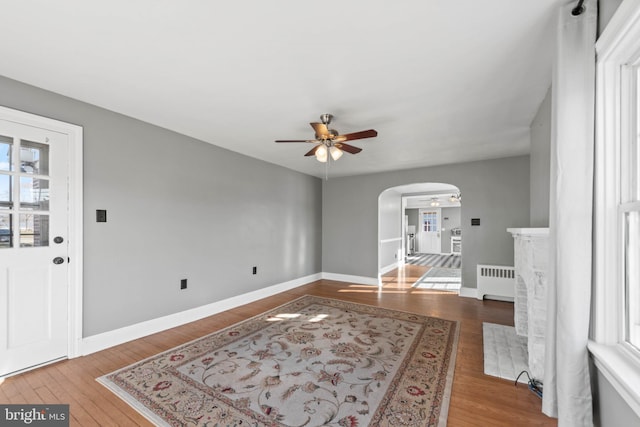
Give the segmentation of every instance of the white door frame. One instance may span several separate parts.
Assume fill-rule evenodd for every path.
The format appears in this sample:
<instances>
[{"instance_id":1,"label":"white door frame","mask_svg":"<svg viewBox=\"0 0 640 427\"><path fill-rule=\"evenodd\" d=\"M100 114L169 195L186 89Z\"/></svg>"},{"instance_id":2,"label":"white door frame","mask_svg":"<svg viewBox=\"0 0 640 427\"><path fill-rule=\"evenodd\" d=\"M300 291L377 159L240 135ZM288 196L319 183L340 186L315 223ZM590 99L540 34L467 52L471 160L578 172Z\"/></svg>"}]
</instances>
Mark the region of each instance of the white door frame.
<instances>
[{"instance_id":1,"label":"white door frame","mask_svg":"<svg viewBox=\"0 0 640 427\"><path fill-rule=\"evenodd\" d=\"M408 247L407 235L408 219L405 211L407 203L407 199L403 196L401 199L401 230L402 236L401 245L402 255L400 261L402 266L404 265L407 257Z\"/></svg>"},{"instance_id":2,"label":"white door frame","mask_svg":"<svg viewBox=\"0 0 640 427\"><path fill-rule=\"evenodd\" d=\"M69 176L68 183L69 210L68 221L68 255L69 259L68 308L68 358L81 356L82 325L83 313L83 269L83 178L83 127L0 106L0 117L4 120L53 131L67 135L68 141Z\"/></svg>"}]
</instances>

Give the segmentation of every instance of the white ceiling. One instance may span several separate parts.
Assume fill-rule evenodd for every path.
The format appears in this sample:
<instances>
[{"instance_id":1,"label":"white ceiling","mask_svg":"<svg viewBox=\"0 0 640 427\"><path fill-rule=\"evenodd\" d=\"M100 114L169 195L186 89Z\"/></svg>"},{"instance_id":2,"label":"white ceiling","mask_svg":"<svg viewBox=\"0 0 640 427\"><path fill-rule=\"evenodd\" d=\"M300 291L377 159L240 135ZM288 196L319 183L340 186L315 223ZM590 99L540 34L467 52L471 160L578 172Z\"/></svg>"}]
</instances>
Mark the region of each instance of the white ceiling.
<instances>
[{"instance_id":1,"label":"white ceiling","mask_svg":"<svg viewBox=\"0 0 640 427\"><path fill-rule=\"evenodd\" d=\"M343 134L373 128L379 132L379 137L352 142L364 150L356 156L347 154L330 166L329 176L342 176L523 154L529 151L529 126L550 84L556 7L561 0L413 0L397 1L365 0L310 2L296 0L215 2L208 0L113 0L106 2L79 0L27 0L2 3L1 75L131 116L225 148L315 176L325 176L324 165L303 155L313 146L309 144L274 144L275 139L311 139L314 133L308 123L318 121L321 113L332 113L335 117L331 126Z\"/></svg>"},{"instance_id":2,"label":"white ceiling","mask_svg":"<svg viewBox=\"0 0 640 427\"><path fill-rule=\"evenodd\" d=\"M424 195L418 198L414 197L407 197L405 209L418 208L430 208L434 207L432 203L435 199L438 203L435 207L442 208L455 207L461 207L461 203L458 201L450 201L451 192L448 194L442 194Z\"/></svg>"}]
</instances>

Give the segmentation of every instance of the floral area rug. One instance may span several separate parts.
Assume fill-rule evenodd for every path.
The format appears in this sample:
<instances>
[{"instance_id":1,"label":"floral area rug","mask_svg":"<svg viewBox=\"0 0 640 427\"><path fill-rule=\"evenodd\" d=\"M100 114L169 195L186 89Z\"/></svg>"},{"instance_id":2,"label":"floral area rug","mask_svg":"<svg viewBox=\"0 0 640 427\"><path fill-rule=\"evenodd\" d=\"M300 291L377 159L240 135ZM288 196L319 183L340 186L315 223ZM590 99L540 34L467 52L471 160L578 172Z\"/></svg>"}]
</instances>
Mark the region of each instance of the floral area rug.
<instances>
[{"instance_id":1,"label":"floral area rug","mask_svg":"<svg viewBox=\"0 0 640 427\"><path fill-rule=\"evenodd\" d=\"M103 384L157 425L175 426L445 426L453 377L458 334L458 322L326 298L306 296L207 336L139 362L97 379Z\"/></svg>"}]
</instances>

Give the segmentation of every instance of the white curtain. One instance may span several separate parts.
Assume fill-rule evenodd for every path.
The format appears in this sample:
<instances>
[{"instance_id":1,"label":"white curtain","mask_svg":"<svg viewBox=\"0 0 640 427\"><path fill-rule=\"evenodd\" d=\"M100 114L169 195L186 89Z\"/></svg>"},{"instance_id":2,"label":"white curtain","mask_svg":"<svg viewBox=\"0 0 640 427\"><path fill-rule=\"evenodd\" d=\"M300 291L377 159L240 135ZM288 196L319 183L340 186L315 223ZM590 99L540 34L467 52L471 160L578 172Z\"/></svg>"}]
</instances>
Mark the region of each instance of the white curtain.
<instances>
[{"instance_id":1,"label":"white curtain","mask_svg":"<svg viewBox=\"0 0 640 427\"><path fill-rule=\"evenodd\" d=\"M552 106L550 217L550 254L545 361L543 413L558 418L558 426L593 426L592 405L587 344L589 331L591 288L593 163L594 159L595 46L597 23L597 0L587 0L584 4L585 11L576 17L571 14L578 1L574 0L561 6L558 24L557 48L554 65L552 89Z\"/></svg>"}]
</instances>

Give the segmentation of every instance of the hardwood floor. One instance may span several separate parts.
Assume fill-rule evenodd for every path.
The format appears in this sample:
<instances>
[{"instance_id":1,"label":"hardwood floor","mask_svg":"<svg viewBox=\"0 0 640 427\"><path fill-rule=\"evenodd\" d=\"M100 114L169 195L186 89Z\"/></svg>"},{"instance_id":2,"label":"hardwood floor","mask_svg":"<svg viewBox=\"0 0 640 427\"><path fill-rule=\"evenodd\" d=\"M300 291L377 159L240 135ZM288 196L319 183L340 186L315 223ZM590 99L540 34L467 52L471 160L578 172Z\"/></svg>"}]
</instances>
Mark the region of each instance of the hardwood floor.
<instances>
[{"instance_id":1,"label":"hardwood floor","mask_svg":"<svg viewBox=\"0 0 640 427\"><path fill-rule=\"evenodd\" d=\"M70 404L71 425L88 426L148 426L152 424L94 379L135 362L238 322L306 294L317 295L424 314L459 321L461 326L447 426L557 426L556 420L547 417L540 412L541 400L523 385L514 386L513 382L483 375L482 321L513 326L513 303L464 298L448 292L413 289L409 287L426 271L425 267L407 265L404 269L394 271L384 276L382 288L324 280L319 281L185 325L83 357L60 362L6 379L0 385L0 402L20 404Z\"/></svg>"}]
</instances>

